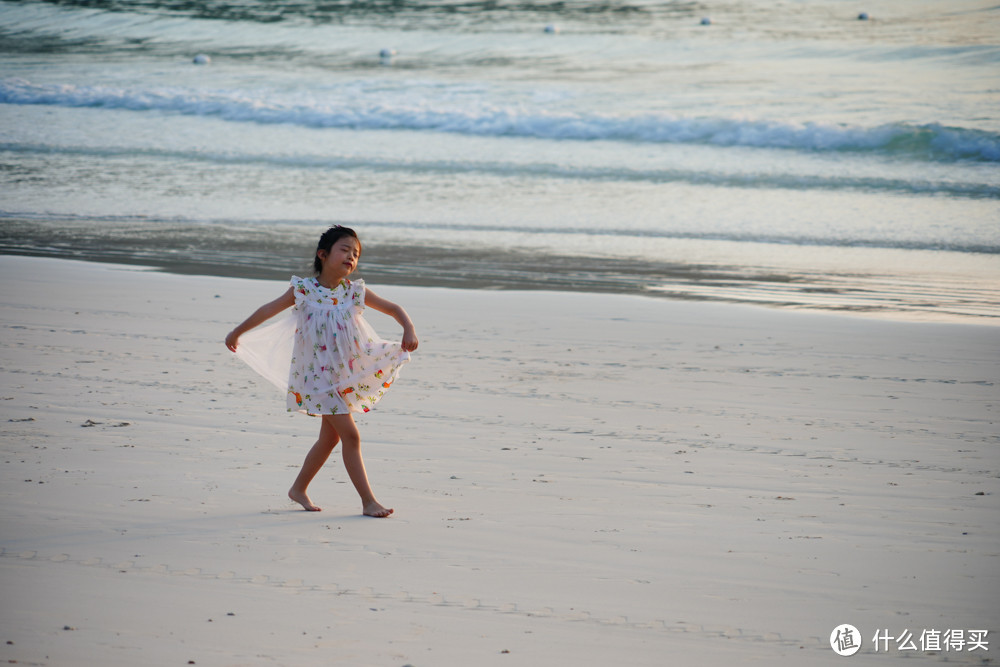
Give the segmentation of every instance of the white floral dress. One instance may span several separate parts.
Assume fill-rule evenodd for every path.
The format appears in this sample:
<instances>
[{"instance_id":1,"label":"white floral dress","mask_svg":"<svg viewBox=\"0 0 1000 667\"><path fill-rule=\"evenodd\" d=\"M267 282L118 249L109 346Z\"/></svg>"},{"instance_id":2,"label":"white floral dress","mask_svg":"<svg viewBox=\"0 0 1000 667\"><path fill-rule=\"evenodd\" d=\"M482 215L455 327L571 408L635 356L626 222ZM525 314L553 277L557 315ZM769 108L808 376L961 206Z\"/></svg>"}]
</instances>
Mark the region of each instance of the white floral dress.
<instances>
[{"instance_id":1,"label":"white floral dress","mask_svg":"<svg viewBox=\"0 0 1000 667\"><path fill-rule=\"evenodd\" d=\"M332 289L325 288L314 278L305 279L294 276L291 281L295 296L296 330L288 382L288 409L314 415L368 412L385 393L398 376L401 366L411 358L400 344L382 340L363 317L365 290L364 280L350 281L344 280Z\"/></svg>"},{"instance_id":2,"label":"white floral dress","mask_svg":"<svg viewBox=\"0 0 1000 667\"><path fill-rule=\"evenodd\" d=\"M363 316L365 292L364 280L342 281L332 289L324 288L316 279L293 276L291 280L296 303L288 315L243 335L236 355L272 383L287 390L288 411L300 411L314 416L369 411L387 391L410 356L399 343L381 340Z\"/></svg>"}]
</instances>

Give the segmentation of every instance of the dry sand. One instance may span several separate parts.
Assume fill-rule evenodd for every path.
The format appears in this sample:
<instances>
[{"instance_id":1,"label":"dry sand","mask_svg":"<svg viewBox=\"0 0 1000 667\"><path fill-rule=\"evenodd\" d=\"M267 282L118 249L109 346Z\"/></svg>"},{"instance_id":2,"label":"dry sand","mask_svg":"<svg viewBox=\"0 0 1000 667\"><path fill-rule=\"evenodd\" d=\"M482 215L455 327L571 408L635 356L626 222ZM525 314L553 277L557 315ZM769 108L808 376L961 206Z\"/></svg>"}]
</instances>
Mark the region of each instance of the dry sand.
<instances>
[{"instance_id":1,"label":"dry sand","mask_svg":"<svg viewBox=\"0 0 1000 667\"><path fill-rule=\"evenodd\" d=\"M282 283L160 274L128 267L0 256L2 478L0 660L32 665L633 665L836 665L828 637L838 624L851 623L863 631L865 644L849 665L882 665L904 655L927 662L978 664L1000 651L999 329L985 326L913 323L611 295L371 287L406 306L418 326L421 347L379 410L359 419L369 475L380 500L397 510L388 520L366 519L336 453L310 490L323 513L304 513L284 495L318 430L318 420L284 411L283 397L227 353L221 339L235 323L283 290ZM870 637L879 628L894 636L926 630L989 629L990 651L874 651ZM376 314L372 323L386 336L396 324Z\"/></svg>"}]
</instances>

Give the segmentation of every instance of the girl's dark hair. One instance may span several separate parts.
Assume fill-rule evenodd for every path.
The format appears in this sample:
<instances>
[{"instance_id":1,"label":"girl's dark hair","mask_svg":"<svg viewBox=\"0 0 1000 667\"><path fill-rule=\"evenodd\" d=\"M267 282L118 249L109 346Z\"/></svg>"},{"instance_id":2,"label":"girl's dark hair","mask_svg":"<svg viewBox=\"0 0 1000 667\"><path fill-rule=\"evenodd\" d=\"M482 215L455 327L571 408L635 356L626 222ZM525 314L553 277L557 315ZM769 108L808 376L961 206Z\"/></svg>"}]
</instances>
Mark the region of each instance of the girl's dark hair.
<instances>
[{"instance_id":1,"label":"girl's dark hair","mask_svg":"<svg viewBox=\"0 0 1000 667\"><path fill-rule=\"evenodd\" d=\"M361 250L361 243L356 233L353 229L338 225L328 229L321 237L317 246L316 252L323 250L329 252L336 242L345 237L349 237L353 238L357 241L359 254ZM322 262L318 256L314 256L314 270L318 276L322 271Z\"/></svg>"}]
</instances>

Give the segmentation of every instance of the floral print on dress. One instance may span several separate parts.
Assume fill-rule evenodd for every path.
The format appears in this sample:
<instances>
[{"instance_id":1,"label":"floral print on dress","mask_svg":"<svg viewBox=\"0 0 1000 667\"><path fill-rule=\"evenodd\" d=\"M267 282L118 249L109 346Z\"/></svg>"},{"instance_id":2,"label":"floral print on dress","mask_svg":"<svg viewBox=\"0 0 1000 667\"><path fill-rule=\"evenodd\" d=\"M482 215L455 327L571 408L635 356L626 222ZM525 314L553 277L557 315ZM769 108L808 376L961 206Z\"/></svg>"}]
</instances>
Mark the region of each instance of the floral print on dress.
<instances>
[{"instance_id":1,"label":"floral print on dress","mask_svg":"<svg viewBox=\"0 0 1000 667\"><path fill-rule=\"evenodd\" d=\"M287 406L289 411L300 411L311 415L340 414L351 412L368 412L378 402L398 376L401 366L409 360L409 354L397 343L381 339L363 317L365 285L363 280L352 281L344 280L331 289L322 286L317 279L293 276L291 282L295 297L296 330L289 379Z\"/></svg>"}]
</instances>

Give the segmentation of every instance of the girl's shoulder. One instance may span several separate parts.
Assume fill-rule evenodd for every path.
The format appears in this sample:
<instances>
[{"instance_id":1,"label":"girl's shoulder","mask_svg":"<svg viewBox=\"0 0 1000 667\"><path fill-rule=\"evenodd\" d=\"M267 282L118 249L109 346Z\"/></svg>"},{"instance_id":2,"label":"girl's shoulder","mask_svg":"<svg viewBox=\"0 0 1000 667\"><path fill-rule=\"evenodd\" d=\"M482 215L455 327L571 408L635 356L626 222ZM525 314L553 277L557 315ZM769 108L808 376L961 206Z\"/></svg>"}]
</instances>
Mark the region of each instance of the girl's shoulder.
<instances>
[{"instance_id":1,"label":"girl's shoulder","mask_svg":"<svg viewBox=\"0 0 1000 667\"><path fill-rule=\"evenodd\" d=\"M293 275L290 279L290 284L296 295L301 294L307 294L314 291L317 285L316 280L311 278L304 278Z\"/></svg>"},{"instance_id":2,"label":"girl's shoulder","mask_svg":"<svg viewBox=\"0 0 1000 667\"><path fill-rule=\"evenodd\" d=\"M345 287L347 300L358 306L364 306L365 291L366 287L363 279L358 279L353 281L345 281Z\"/></svg>"},{"instance_id":3,"label":"girl's shoulder","mask_svg":"<svg viewBox=\"0 0 1000 667\"><path fill-rule=\"evenodd\" d=\"M317 302L318 303L324 302L330 296L330 291L322 286L316 278L304 278L297 276L292 276L290 283L297 304Z\"/></svg>"}]
</instances>

